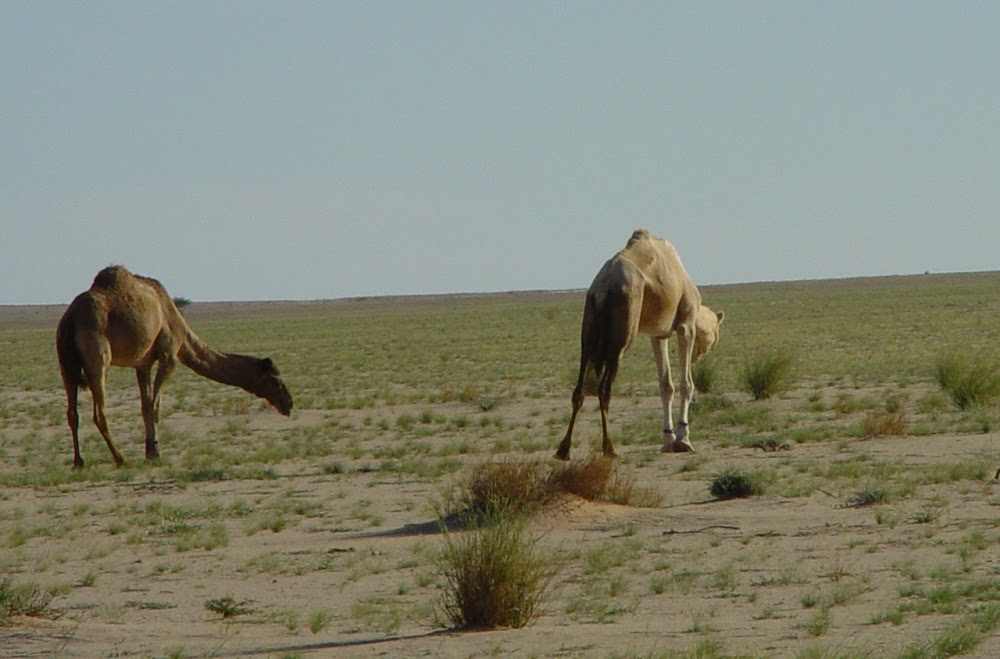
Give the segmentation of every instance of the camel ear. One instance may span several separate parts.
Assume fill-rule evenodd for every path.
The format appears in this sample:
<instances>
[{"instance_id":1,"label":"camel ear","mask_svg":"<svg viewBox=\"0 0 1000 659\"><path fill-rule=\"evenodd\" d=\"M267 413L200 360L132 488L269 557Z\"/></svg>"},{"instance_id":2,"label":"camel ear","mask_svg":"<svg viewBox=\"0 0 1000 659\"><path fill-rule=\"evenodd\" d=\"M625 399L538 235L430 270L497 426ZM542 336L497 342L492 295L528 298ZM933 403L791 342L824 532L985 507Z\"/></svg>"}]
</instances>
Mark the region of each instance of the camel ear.
<instances>
[{"instance_id":1,"label":"camel ear","mask_svg":"<svg viewBox=\"0 0 1000 659\"><path fill-rule=\"evenodd\" d=\"M721 311L716 313L717 318L720 326L723 321L725 316L724 312Z\"/></svg>"},{"instance_id":2,"label":"camel ear","mask_svg":"<svg viewBox=\"0 0 1000 659\"><path fill-rule=\"evenodd\" d=\"M263 358L260 362L260 367L263 372L270 374L277 375L278 371L273 362L270 358Z\"/></svg>"}]
</instances>

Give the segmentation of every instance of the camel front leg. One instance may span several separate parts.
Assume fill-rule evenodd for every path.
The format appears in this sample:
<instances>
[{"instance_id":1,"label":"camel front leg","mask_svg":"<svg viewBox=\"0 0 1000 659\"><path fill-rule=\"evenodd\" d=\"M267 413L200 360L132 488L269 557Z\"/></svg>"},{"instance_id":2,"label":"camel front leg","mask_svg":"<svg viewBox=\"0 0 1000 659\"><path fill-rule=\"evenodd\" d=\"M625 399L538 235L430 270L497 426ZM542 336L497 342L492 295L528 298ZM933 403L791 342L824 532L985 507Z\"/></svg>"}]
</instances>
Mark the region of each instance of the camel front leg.
<instances>
[{"instance_id":1,"label":"camel front leg","mask_svg":"<svg viewBox=\"0 0 1000 659\"><path fill-rule=\"evenodd\" d=\"M143 403L143 417L146 431L145 450L146 460L159 460L157 433L157 426L160 414L160 404L162 388L174 370L175 364L174 359L167 357L160 358L151 394L149 390L149 383L152 366L142 369L137 369L140 392Z\"/></svg>"},{"instance_id":2,"label":"camel front leg","mask_svg":"<svg viewBox=\"0 0 1000 659\"><path fill-rule=\"evenodd\" d=\"M689 407L694 391L693 376L691 370L694 345L695 331L693 326L689 327L682 325L677 330L679 360L681 372L681 401L677 432L677 439L673 444L673 452L680 452L694 451L689 438L689 429L688 417Z\"/></svg>"},{"instance_id":3,"label":"camel front leg","mask_svg":"<svg viewBox=\"0 0 1000 659\"><path fill-rule=\"evenodd\" d=\"M140 398L142 416L145 429L145 454L147 460L157 459L158 455L156 436L156 413L151 386L152 365L135 368Z\"/></svg>"},{"instance_id":4,"label":"camel front leg","mask_svg":"<svg viewBox=\"0 0 1000 659\"><path fill-rule=\"evenodd\" d=\"M673 423L672 412L672 405L674 389L667 350L667 339L663 337L650 337L651 345L657 368L659 389L663 413L663 444L661 448L661 452L672 452L677 441L677 437Z\"/></svg>"}]
</instances>

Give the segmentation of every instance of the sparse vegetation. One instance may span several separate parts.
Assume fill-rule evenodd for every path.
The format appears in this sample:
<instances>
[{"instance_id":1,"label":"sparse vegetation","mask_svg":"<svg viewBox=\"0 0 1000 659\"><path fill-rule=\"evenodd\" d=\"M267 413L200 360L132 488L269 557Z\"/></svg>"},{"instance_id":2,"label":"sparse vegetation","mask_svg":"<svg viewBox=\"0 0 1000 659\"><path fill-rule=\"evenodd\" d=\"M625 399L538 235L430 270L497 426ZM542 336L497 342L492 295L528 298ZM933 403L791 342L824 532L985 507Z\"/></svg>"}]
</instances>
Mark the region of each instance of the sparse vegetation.
<instances>
[{"instance_id":1,"label":"sparse vegetation","mask_svg":"<svg viewBox=\"0 0 1000 659\"><path fill-rule=\"evenodd\" d=\"M944 334L973 363L997 363L1000 341L993 294L1000 276L972 275L865 282L821 282L702 291L707 301L730 316L713 359L710 392L696 395L690 415L698 453L662 455L659 398L646 350L633 348L621 363L611 427L620 455L612 462L599 455L599 421L594 413L580 416L577 460L565 464L550 459L567 424L581 311L579 294L321 303L239 311L196 321L204 339L237 352L273 355L297 401L291 420L267 414L256 399L177 369L162 400L160 438L171 450L162 464L143 464L133 373L114 368L107 414L133 462L115 471L91 423L81 437L89 466L71 470L64 402L51 344L52 323L0 324L0 567L10 589L31 586L46 615L76 625L55 652L119 654L141 646L132 631L155 612L172 639L159 645L168 656L213 655L225 628L225 652L238 653L240 636L283 648L342 641L376 653L387 636L401 653L501 654L510 646L472 634L423 635L429 624L455 625L444 613L443 538L430 508L442 487L454 490L453 509L479 509L448 527L452 541L489 529L489 512L520 502L524 538L546 565L558 564L534 619L589 624L567 640L538 639L536 654L727 656L746 650L719 644L736 628L757 627L773 654L796 656L903 656L988 653L999 595L990 549L1000 537L993 519L1000 500L991 482L999 466L988 434L1000 426L1000 409L988 401L960 409L933 374ZM786 388L758 403L742 392L739 373L743 356L763 354L783 345L796 357ZM704 504L714 480L729 467L764 486L754 501ZM675 650L659 651L664 610L682 610L679 630L692 635ZM201 604L244 580L254 581L253 603L236 593L212 610ZM644 625L624 648L615 640L625 619ZM478 465L484 465L475 497L463 500ZM29 613L13 613L6 625L34 626ZM869 315L862 324L839 322L860 307ZM89 393L83 392L80 412L89 417Z\"/></svg>"},{"instance_id":2,"label":"sparse vegetation","mask_svg":"<svg viewBox=\"0 0 1000 659\"><path fill-rule=\"evenodd\" d=\"M53 591L42 589L37 583L27 582L17 584L10 577L5 577L0 583L0 626L8 624L11 619L20 616L36 617L45 615L49 610L49 606L54 595Z\"/></svg>"}]
</instances>

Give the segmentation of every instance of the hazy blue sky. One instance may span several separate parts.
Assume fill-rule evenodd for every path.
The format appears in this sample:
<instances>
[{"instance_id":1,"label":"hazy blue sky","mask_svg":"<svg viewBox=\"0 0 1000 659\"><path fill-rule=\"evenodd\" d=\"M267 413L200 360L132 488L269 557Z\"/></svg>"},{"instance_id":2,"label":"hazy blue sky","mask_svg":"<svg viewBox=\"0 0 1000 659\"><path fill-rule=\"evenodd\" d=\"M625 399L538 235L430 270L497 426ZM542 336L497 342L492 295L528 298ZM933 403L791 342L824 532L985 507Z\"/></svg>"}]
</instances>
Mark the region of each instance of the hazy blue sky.
<instances>
[{"instance_id":1,"label":"hazy blue sky","mask_svg":"<svg viewBox=\"0 0 1000 659\"><path fill-rule=\"evenodd\" d=\"M713 283L998 269L1000 257L1000 2L512 2L14 2L0 4L0 303L67 303L105 264L118 263L163 280L172 294L198 300L309 299L367 295L584 287L638 225L674 242L697 283Z\"/></svg>"}]
</instances>

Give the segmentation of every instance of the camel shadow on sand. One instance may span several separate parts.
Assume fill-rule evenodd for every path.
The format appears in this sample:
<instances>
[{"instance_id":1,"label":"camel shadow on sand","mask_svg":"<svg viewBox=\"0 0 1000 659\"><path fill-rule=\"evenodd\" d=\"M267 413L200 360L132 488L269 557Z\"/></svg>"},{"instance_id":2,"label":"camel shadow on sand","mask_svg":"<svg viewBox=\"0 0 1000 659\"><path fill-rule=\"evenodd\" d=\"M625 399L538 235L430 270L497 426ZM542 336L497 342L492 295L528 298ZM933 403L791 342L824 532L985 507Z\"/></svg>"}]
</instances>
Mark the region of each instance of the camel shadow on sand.
<instances>
[{"instance_id":1,"label":"camel shadow on sand","mask_svg":"<svg viewBox=\"0 0 1000 659\"><path fill-rule=\"evenodd\" d=\"M441 629L422 633L371 638L337 641L332 641L294 645L266 647L217 652L212 655L219 657L227 656L231 657L240 656L281 655L286 653L305 652L311 652L352 648L361 648L400 641L408 641L450 636L460 633L465 630L445 629Z\"/></svg>"},{"instance_id":2,"label":"camel shadow on sand","mask_svg":"<svg viewBox=\"0 0 1000 659\"><path fill-rule=\"evenodd\" d=\"M415 537L437 535L443 532L460 531L466 531L481 527L486 521L483 514L471 511L461 511L456 513L452 513L440 519L417 523L407 524L401 527L391 529L358 533L346 537L352 539Z\"/></svg>"}]
</instances>

